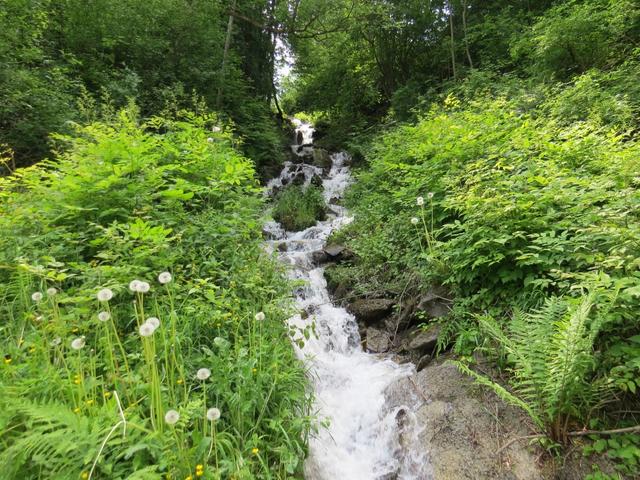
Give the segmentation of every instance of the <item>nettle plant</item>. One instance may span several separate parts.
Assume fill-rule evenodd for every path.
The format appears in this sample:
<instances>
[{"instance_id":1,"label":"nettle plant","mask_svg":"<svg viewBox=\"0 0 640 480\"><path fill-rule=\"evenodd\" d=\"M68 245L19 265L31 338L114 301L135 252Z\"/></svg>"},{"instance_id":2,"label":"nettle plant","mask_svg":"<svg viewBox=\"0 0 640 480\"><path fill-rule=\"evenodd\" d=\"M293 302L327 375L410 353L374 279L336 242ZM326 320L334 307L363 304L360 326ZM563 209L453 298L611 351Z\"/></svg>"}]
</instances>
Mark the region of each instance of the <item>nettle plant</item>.
<instances>
[{"instance_id":1,"label":"nettle plant","mask_svg":"<svg viewBox=\"0 0 640 480\"><path fill-rule=\"evenodd\" d=\"M283 320L289 314L288 286L277 263L263 253L260 230L263 205L252 164L233 149L231 136L216 125L216 119L188 115L178 122L155 118L141 124L131 111L121 113L115 124L96 123L78 130L77 136L58 139L68 146L57 158L0 180L0 323L3 360L0 370L0 469L6 479L83 478L284 478L299 474L306 451L306 436L311 422L304 370L296 359Z\"/></svg>"}]
</instances>

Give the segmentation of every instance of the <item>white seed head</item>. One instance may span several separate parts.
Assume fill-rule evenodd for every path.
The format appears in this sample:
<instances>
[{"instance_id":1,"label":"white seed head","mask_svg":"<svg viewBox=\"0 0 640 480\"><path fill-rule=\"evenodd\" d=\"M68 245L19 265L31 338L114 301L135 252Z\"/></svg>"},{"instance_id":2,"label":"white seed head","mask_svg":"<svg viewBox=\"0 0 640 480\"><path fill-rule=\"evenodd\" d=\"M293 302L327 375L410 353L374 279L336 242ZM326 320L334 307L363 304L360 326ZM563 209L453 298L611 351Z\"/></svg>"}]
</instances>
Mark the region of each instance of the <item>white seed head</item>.
<instances>
[{"instance_id":1,"label":"white seed head","mask_svg":"<svg viewBox=\"0 0 640 480\"><path fill-rule=\"evenodd\" d=\"M35 302L40 302L43 298L43 294L40 292L34 292L31 296L32 300Z\"/></svg>"},{"instance_id":2,"label":"white seed head","mask_svg":"<svg viewBox=\"0 0 640 480\"><path fill-rule=\"evenodd\" d=\"M129 285L129 289L133 292L138 292L139 290L139 286L141 282L138 280L132 280Z\"/></svg>"},{"instance_id":3,"label":"white seed head","mask_svg":"<svg viewBox=\"0 0 640 480\"><path fill-rule=\"evenodd\" d=\"M51 346L56 346L60 345L62 341L61 337L56 337L50 342Z\"/></svg>"},{"instance_id":4,"label":"white seed head","mask_svg":"<svg viewBox=\"0 0 640 480\"><path fill-rule=\"evenodd\" d=\"M152 324L144 322L139 328L139 334L143 337L147 337L152 336L155 330Z\"/></svg>"},{"instance_id":5,"label":"white seed head","mask_svg":"<svg viewBox=\"0 0 640 480\"><path fill-rule=\"evenodd\" d=\"M111 289L107 288L102 288L97 294L97 299L102 302L106 302L112 299L113 297L113 292Z\"/></svg>"},{"instance_id":6,"label":"white seed head","mask_svg":"<svg viewBox=\"0 0 640 480\"><path fill-rule=\"evenodd\" d=\"M71 348L75 350L79 350L83 348L84 347L86 342L84 337L78 337L71 342Z\"/></svg>"},{"instance_id":7,"label":"white seed head","mask_svg":"<svg viewBox=\"0 0 640 480\"><path fill-rule=\"evenodd\" d=\"M219 419L221 415L221 413L219 409L214 407L215 408L209 408L206 413L206 416L209 421L215 421Z\"/></svg>"},{"instance_id":8,"label":"white seed head","mask_svg":"<svg viewBox=\"0 0 640 480\"><path fill-rule=\"evenodd\" d=\"M434 196L434 192L429 192L427 196L428 196L429 199L432 199Z\"/></svg>"},{"instance_id":9,"label":"white seed head","mask_svg":"<svg viewBox=\"0 0 640 480\"><path fill-rule=\"evenodd\" d=\"M110 313L106 311L100 311L98 315L98 319L102 322L107 322L111 317Z\"/></svg>"},{"instance_id":10,"label":"white seed head","mask_svg":"<svg viewBox=\"0 0 640 480\"><path fill-rule=\"evenodd\" d=\"M412 217L411 220L410 220L413 225L417 225L419 223L419 219L416 217Z\"/></svg>"},{"instance_id":11,"label":"white seed head","mask_svg":"<svg viewBox=\"0 0 640 480\"><path fill-rule=\"evenodd\" d=\"M138 292L142 293L146 293L149 292L150 288L150 284L146 282L142 281L138 283Z\"/></svg>"},{"instance_id":12,"label":"white seed head","mask_svg":"<svg viewBox=\"0 0 640 480\"><path fill-rule=\"evenodd\" d=\"M166 413L164 418L166 423L169 425L175 425L178 421L180 417L180 414L175 410L168 410Z\"/></svg>"},{"instance_id":13,"label":"white seed head","mask_svg":"<svg viewBox=\"0 0 640 480\"><path fill-rule=\"evenodd\" d=\"M171 274L168 272L163 272L158 275L158 279L159 283L164 284L171 282L172 278Z\"/></svg>"},{"instance_id":14,"label":"white seed head","mask_svg":"<svg viewBox=\"0 0 640 480\"><path fill-rule=\"evenodd\" d=\"M264 321L266 317L265 316L264 312L260 311L262 312L258 312L255 316L255 320L258 321Z\"/></svg>"},{"instance_id":15,"label":"white seed head","mask_svg":"<svg viewBox=\"0 0 640 480\"><path fill-rule=\"evenodd\" d=\"M198 379L203 381L208 379L211 375L211 371L206 368L202 368L197 371L196 376Z\"/></svg>"},{"instance_id":16,"label":"white seed head","mask_svg":"<svg viewBox=\"0 0 640 480\"><path fill-rule=\"evenodd\" d=\"M420 206L424 205L424 198L422 196L419 196L418 198L417 196L416 203L419 207Z\"/></svg>"},{"instance_id":17,"label":"white seed head","mask_svg":"<svg viewBox=\"0 0 640 480\"><path fill-rule=\"evenodd\" d=\"M58 292L56 288L51 287L49 288L48 288L46 292L49 297L51 297L55 296Z\"/></svg>"},{"instance_id":18,"label":"white seed head","mask_svg":"<svg viewBox=\"0 0 640 480\"><path fill-rule=\"evenodd\" d=\"M217 126L213 126L211 129L212 132L217 133L222 131L221 127Z\"/></svg>"},{"instance_id":19,"label":"white seed head","mask_svg":"<svg viewBox=\"0 0 640 480\"><path fill-rule=\"evenodd\" d=\"M214 140L212 137L208 137L210 138L207 138L207 142L211 143L215 141Z\"/></svg>"},{"instance_id":20,"label":"white seed head","mask_svg":"<svg viewBox=\"0 0 640 480\"><path fill-rule=\"evenodd\" d=\"M154 317L149 317L146 321L145 323L147 323L151 325L153 327L154 331L160 326L160 321L158 318Z\"/></svg>"}]
</instances>

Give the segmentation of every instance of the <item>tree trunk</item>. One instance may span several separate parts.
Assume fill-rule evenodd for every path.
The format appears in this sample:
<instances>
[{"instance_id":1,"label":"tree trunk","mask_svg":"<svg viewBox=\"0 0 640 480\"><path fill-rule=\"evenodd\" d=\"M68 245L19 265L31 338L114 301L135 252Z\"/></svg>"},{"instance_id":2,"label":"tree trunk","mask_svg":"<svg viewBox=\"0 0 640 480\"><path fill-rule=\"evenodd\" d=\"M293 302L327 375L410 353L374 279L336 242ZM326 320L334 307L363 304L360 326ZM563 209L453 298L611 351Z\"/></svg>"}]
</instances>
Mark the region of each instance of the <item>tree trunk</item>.
<instances>
[{"instance_id":1,"label":"tree trunk","mask_svg":"<svg viewBox=\"0 0 640 480\"><path fill-rule=\"evenodd\" d=\"M474 68L473 62L470 53L468 40L467 35L466 11L467 9L466 0L462 0L462 12L463 30L465 47L467 58L469 62L470 68Z\"/></svg>"},{"instance_id":2,"label":"tree trunk","mask_svg":"<svg viewBox=\"0 0 640 480\"><path fill-rule=\"evenodd\" d=\"M217 94L217 99L216 103L218 110L221 106L223 96L224 84L226 77L226 71L228 56L231 40L232 35L234 18L233 13L235 11L237 0L233 0L228 22L223 54L220 78L219 80L220 82Z\"/></svg>"},{"instance_id":3,"label":"tree trunk","mask_svg":"<svg viewBox=\"0 0 640 480\"><path fill-rule=\"evenodd\" d=\"M450 39L451 43L450 47L452 66L452 71L454 79L457 79L457 75L455 55L455 41L454 37L453 16L453 8L450 0L447 3L449 10Z\"/></svg>"}]
</instances>

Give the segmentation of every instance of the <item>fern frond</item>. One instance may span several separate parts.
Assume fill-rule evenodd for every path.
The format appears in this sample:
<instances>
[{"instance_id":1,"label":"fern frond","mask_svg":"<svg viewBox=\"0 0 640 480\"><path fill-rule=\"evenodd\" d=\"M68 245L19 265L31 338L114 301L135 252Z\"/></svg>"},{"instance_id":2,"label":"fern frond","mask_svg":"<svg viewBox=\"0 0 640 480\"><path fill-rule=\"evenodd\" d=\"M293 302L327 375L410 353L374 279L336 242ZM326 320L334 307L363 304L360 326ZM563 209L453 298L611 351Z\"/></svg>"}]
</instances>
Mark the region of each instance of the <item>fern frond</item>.
<instances>
[{"instance_id":1,"label":"fern frond","mask_svg":"<svg viewBox=\"0 0 640 480\"><path fill-rule=\"evenodd\" d=\"M524 410L541 429L544 425L544 422L540 419L532 407L514 394L510 392L499 384L493 381L489 378L470 369L468 366L461 362L457 361L451 361L461 372L472 377L480 384L493 390L495 394L507 403L520 408Z\"/></svg>"}]
</instances>

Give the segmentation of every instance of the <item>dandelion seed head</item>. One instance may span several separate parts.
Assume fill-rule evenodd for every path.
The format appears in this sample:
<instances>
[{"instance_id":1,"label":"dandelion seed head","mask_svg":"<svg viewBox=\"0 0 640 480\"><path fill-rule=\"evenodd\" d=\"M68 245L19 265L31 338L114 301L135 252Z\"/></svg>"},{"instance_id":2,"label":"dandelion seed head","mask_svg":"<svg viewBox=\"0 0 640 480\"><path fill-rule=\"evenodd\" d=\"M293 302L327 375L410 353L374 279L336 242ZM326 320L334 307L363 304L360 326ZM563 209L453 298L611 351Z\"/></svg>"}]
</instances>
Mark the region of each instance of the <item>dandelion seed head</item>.
<instances>
[{"instance_id":1,"label":"dandelion seed head","mask_svg":"<svg viewBox=\"0 0 640 480\"><path fill-rule=\"evenodd\" d=\"M146 321L146 323L150 324L153 327L154 331L160 326L160 321L158 318L154 317L149 317Z\"/></svg>"},{"instance_id":2,"label":"dandelion seed head","mask_svg":"<svg viewBox=\"0 0 640 480\"><path fill-rule=\"evenodd\" d=\"M75 350L78 350L83 349L86 343L85 340L85 337L78 337L71 342L71 348Z\"/></svg>"},{"instance_id":3,"label":"dandelion seed head","mask_svg":"<svg viewBox=\"0 0 640 480\"><path fill-rule=\"evenodd\" d=\"M138 280L132 280L129 285L129 289L133 292L138 292L139 290L139 286L141 282Z\"/></svg>"},{"instance_id":4,"label":"dandelion seed head","mask_svg":"<svg viewBox=\"0 0 640 480\"><path fill-rule=\"evenodd\" d=\"M145 322L139 328L139 332L140 336L144 337L148 337L154 334L155 329L152 324Z\"/></svg>"},{"instance_id":5,"label":"dandelion seed head","mask_svg":"<svg viewBox=\"0 0 640 480\"><path fill-rule=\"evenodd\" d=\"M166 423L169 425L175 425L178 421L180 417L180 414L175 410L168 410L166 413L164 418Z\"/></svg>"},{"instance_id":6,"label":"dandelion seed head","mask_svg":"<svg viewBox=\"0 0 640 480\"><path fill-rule=\"evenodd\" d=\"M40 292L34 292L31 296L32 300L35 302L40 302L43 298L43 294Z\"/></svg>"},{"instance_id":7,"label":"dandelion seed head","mask_svg":"<svg viewBox=\"0 0 640 480\"><path fill-rule=\"evenodd\" d=\"M112 299L113 297L113 291L108 288L104 288L97 292L97 299L102 302L106 302Z\"/></svg>"},{"instance_id":8,"label":"dandelion seed head","mask_svg":"<svg viewBox=\"0 0 640 480\"><path fill-rule=\"evenodd\" d=\"M432 199L434 196L434 192L429 192L427 196L428 196L429 199Z\"/></svg>"},{"instance_id":9,"label":"dandelion seed head","mask_svg":"<svg viewBox=\"0 0 640 480\"><path fill-rule=\"evenodd\" d=\"M168 272L163 272L158 275L158 279L159 283L164 284L170 283L172 279L172 275Z\"/></svg>"},{"instance_id":10,"label":"dandelion seed head","mask_svg":"<svg viewBox=\"0 0 640 480\"><path fill-rule=\"evenodd\" d=\"M146 282L142 281L143 282L139 282L138 287L138 291L141 293L145 293L149 292L150 288L150 284Z\"/></svg>"},{"instance_id":11,"label":"dandelion seed head","mask_svg":"<svg viewBox=\"0 0 640 480\"><path fill-rule=\"evenodd\" d=\"M264 312L260 311L262 312L258 312L255 316L255 320L258 321L264 321L266 317L265 316Z\"/></svg>"},{"instance_id":12,"label":"dandelion seed head","mask_svg":"<svg viewBox=\"0 0 640 480\"><path fill-rule=\"evenodd\" d=\"M419 223L419 219L416 217L412 217L411 220L410 220L413 225L417 225Z\"/></svg>"},{"instance_id":13,"label":"dandelion seed head","mask_svg":"<svg viewBox=\"0 0 640 480\"><path fill-rule=\"evenodd\" d=\"M214 140L212 137L208 137L210 138L207 138L207 142L211 143L215 141Z\"/></svg>"},{"instance_id":14,"label":"dandelion seed head","mask_svg":"<svg viewBox=\"0 0 640 480\"><path fill-rule=\"evenodd\" d=\"M209 421L216 421L220 418L221 414L220 410L219 409L214 407L215 408L209 408L206 413L206 416Z\"/></svg>"},{"instance_id":15,"label":"dandelion seed head","mask_svg":"<svg viewBox=\"0 0 640 480\"><path fill-rule=\"evenodd\" d=\"M422 196L418 196L416 200L416 204L419 206L423 206L424 204L424 198Z\"/></svg>"},{"instance_id":16,"label":"dandelion seed head","mask_svg":"<svg viewBox=\"0 0 640 480\"><path fill-rule=\"evenodd\" d=\"M46 292L49 297L51 297L55 296L58 292L56 288L51 287L47 289Z\"/></svg>"},{"instance_id":17,"label":"dandelion seed head","mask_svg":"<svg viewBox=\"0 0 640 480\"><path fill-rule=\"evenodd\" d=\"M220 130L222 130L220 126L213 126L211 129L212 132L217 133L222 131Z\"/></svg>"},{"instance_id":18,"label":"dandelion seed head","mask_svg":"<svg viewBox=\"0 0 640 480\"><path fill-rule=\"evenodd\" d=\"M55 347L56 346L60 345L62 341L61 337L55 337L50 343L50 345Z\"/></svg>"},{"instance_id":19,"label":"dandelion seed head","mask_svg":"<svg viewBox=\"0 0 640 480\"><path fill-rule=\"evenodd\" d=\"M98 319L102 322L107 322L111 317L108 311L100 311L98 315Z\"/></svg>"},{"instance_id":20,"label":"dandelion seed head","mask_svg":"<svg viewBox=\"0 0 640 480\"><path fill-rule=\"evenodd\" d=\"M206 368L202 368L197 371L196 376L198 379L203 381L207 379L211 376L211 371Z\"/></svg>"}]
</instances>

